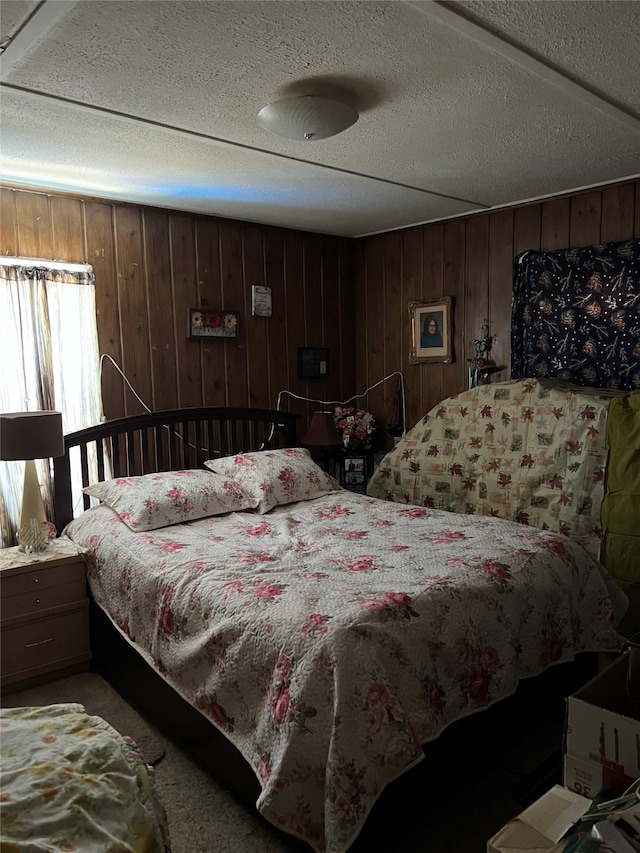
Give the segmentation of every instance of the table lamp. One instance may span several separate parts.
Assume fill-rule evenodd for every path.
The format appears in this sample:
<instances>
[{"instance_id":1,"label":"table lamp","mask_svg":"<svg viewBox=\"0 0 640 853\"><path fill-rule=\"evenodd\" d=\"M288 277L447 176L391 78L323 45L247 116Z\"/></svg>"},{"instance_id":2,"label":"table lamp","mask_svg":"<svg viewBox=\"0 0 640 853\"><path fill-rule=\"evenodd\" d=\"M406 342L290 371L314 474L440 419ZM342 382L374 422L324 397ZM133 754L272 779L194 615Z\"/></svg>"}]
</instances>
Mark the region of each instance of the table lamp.
<instances>
[{"instance_id":1,"label":"table lamp","mask_svg":"<svg viewBox=\"0 0 640 853\"><path fill-rule=\"evenodd\" d=\"M45 531L43 523L46 519L42 497L34 460L64 455L64 442L61 413L53 411L31 411L33 412L0 413L0 460L11 461L25 461L24 483L19 525L18 542L31 550L42 550L48 543L49 535Z\"/></svg>"},{"instance_id":2,"label":"table lamp","mask_svg":"<svg viewBox=\"0 0 640 853\"><path fill-rule=\"evenodd\" d=\"M325 471L327 471L330 452L331 447L342 446L342 440L337 429L332 412L326 411L317 411L312 414L311 422L308 429L300 444L305 446L314 447L322 449Z\"/></svg>"}]
</instances>

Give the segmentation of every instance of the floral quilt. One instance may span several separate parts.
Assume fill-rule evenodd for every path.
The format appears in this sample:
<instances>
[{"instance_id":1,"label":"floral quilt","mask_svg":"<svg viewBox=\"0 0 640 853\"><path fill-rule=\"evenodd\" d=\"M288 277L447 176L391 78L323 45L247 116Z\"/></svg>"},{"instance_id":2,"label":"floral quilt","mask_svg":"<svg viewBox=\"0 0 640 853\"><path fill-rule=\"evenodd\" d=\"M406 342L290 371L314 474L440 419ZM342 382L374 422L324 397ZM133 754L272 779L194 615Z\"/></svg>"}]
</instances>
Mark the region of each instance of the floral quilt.
<instances>
[{"instance_id":1,"label":"floral quilt","mask_svg":"<svg viewBox=\"0 0 640 853\"><path fill-rule=\"evenodd\" d=\"M245 511L143 533L132 532L108 506L93 507L66 527L66 534L88 549L88 577L95 599L173 687L204 713L240 750L262 783L257 808L274 825L305 840L316 851L346 851L385 785L425 758L421 747L453 722L513 693L519 680L574 657L576 651L618 648L617 626L627 600L599 563L566 537L495 518L457 515L421 507L388 503L342 490L307 501L277 507L263 516Z\"/></svg>"},{"instance_id":2,"label":"floral quilt","mask_svg":"<svg viewBox=\"0 0 640 853\"><path fill-rule=\"evenodd\" d=\"M62 851L68 853L159 853L169 850L169 839L165 813L156 795L151 768L144 762L133 742L120 735L103 718L88 715L82 705L67 703L38 707L20 707L0 710L2 770L0 777L0 838L3 851Z\"/></svg>"},{"instance_id":3,"label":"floral quilt","mask_svg":"<svg viewBox=\"0 0 640 853\"><path fill-rule=\"evenodd\" d=\"M610 400L624 392L584 389L556 380L525 379L480 386L444 400L408 432L377 468L366 489L370 496L403 503L409 503L461 513L496 516L570 536L598 558L602 536L601 513L607 456L606 421Z\"/></svg>"}]
</instances>

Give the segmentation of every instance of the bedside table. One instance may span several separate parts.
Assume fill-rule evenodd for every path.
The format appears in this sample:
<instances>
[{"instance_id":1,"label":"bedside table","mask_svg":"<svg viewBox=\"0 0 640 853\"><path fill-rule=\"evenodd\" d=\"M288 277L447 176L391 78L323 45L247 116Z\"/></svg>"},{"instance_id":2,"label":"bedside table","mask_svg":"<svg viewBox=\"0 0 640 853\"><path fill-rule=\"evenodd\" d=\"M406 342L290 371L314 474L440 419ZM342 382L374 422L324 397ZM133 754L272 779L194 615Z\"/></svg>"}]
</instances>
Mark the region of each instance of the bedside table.
<instances>
[{"instance_id":1,"label":"bedside table","mask_svg":"<svg viewBox=\"0 0 640 853\"><path fill-rule=\"evenodd\" d=\"M15 547L0 550L0 613L1 647L0 686L4 692L12 692L87 669L90 658L89 625L85 565L81 550L68 539L54 539L46 551L29 554L22 553Z\"/></svg>"}]
</instances>

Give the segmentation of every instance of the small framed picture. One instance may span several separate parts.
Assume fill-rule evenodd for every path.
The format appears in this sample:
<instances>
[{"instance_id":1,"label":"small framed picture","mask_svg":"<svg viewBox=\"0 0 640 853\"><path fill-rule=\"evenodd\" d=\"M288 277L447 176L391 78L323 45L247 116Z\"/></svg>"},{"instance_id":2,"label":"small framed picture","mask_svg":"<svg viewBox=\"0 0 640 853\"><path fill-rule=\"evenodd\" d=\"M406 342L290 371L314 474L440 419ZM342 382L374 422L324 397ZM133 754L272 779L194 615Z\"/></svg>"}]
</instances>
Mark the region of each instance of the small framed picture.
<instances>
[{"instance_id":1,"label":"small framed picture","mask_svg":"<svg viewBox=\"0 0 640 853\"><path fill-rule=\"evenodd\" d=\"M365 456L347 456L342 459L341 472L340 480L342 485L346 488L358 491L364 491L367 479L367 460Z\"/></svg>"},{"instance_id":2,"label":"small framed picture","mask_svg":"<svg viewBox=\"0 0 640 853\"><path fill-rule=\"evenodd\" d=\"M188 338L234 338L238 337L239 313L201 308L189 308L188 313Z\"/></svg>"},{"instance_id":3,"label":"small framed picture","mask_svg":"<svg viewBox=\"0 0 640 853\"><path fill-rule=\"evenodd\" d=\"M317 378L327 378L329 374L329 349L320 347L315 348L307 347L300 347L298 350L298 378L302 379Z\"/></svg>"},{"instance_id":4,"label":"small framed picture","mask_svg":"<svg viewBox=\"0 0 640 853\"><path fill-rule=\"evenodd\" d=\"M409 357L410 363L435 362L449 363L453 361L452 343L452 297L444 297L434 302L409 302L409 311L411 326L411 344Z\"/></svg>"}]
</instances>

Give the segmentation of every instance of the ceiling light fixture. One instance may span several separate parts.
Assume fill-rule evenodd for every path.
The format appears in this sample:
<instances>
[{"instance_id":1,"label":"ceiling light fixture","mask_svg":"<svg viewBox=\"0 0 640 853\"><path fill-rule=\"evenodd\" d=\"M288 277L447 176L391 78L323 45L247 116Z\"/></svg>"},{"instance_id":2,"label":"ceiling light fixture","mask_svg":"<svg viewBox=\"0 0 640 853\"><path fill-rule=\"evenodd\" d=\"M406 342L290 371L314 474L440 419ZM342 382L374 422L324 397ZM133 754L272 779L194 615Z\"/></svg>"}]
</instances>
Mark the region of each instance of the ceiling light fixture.
<instances>
[{"instance_id":1,"label":"ceiling light fixture","mask_svg":"<svg viewBox=\"0 0 640 853\"><path fill-rule=\"evenodd\" d=\"M354 124L358 119L358 112L350 105L324 97L307 95L279 100L264 107L258 112L258 120L265 129L277 135L293 140L314 141L336 135Z\"/></svg>"}]
</instances>

